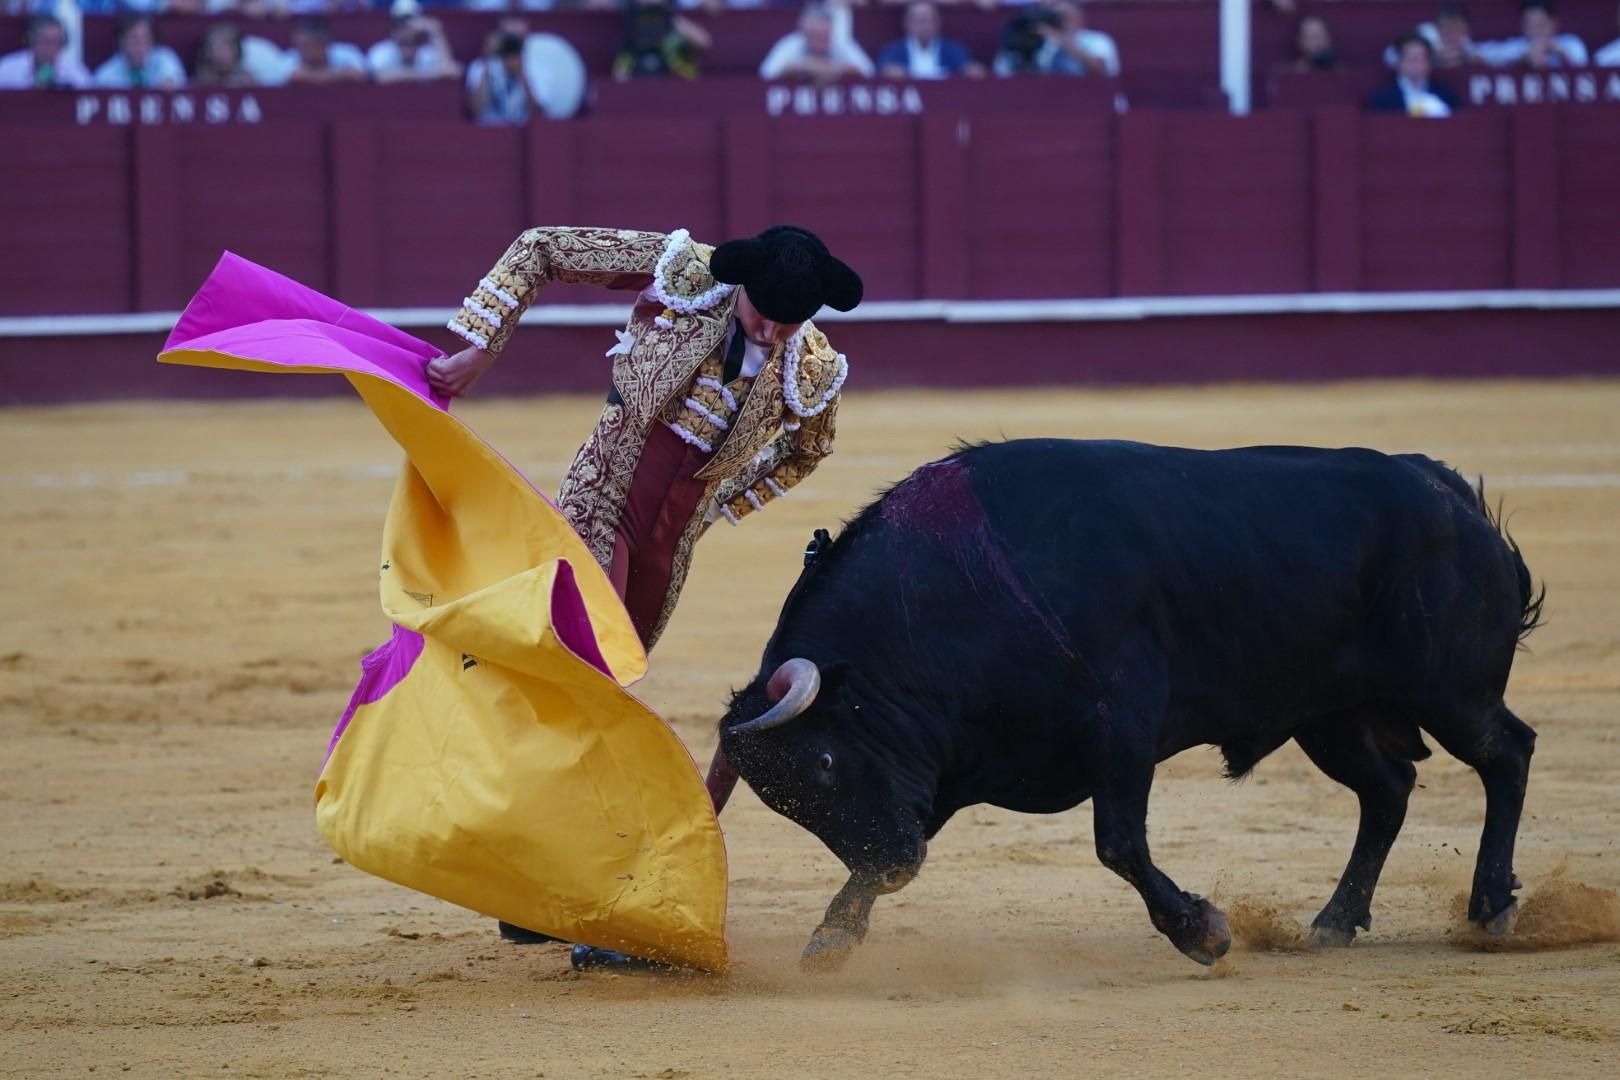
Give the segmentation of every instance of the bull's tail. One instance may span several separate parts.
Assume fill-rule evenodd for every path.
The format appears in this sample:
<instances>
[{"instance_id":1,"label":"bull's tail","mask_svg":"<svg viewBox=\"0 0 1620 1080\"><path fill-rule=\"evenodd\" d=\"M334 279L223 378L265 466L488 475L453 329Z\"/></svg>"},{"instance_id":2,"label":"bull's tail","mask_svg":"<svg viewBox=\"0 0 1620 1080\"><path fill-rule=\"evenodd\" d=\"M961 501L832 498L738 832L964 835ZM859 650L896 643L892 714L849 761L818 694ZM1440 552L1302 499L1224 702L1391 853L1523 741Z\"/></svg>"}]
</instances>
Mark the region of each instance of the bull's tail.
<instances>
[{"instance_id":1,"label":"bull's tail","mask_svg":"<svg viewBox=\"0 0 1620 1080\"><path fill-rule=\"evenodd\" d=\"M1519 547L1507 530L1503 517L1501 499L1493 507L1486 499L1484 476L1480 476L1474 495L1481 513L1502 538L1512 554L1517 578L1521 609L1517 639L1521 648L1532 632L1543 624L1543 611L1547 588L1544 582L1537 588Z\"/></svg>"}]
</instances>

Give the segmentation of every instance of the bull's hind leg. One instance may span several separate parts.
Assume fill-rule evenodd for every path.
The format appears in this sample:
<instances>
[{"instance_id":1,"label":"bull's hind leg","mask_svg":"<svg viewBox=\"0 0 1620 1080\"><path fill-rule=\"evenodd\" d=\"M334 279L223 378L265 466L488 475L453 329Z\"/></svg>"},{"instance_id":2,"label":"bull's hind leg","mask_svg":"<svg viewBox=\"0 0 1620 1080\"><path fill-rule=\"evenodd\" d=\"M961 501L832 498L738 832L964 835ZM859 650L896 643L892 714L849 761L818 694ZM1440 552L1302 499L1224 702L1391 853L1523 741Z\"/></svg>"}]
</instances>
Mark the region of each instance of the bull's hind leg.
<instances>
[{"instance_id":1,"label":"bull's hind leg","mask_svg":"<svg viewBox=\"0 0 1620 1080\"><path fill-rule=\"evenodd\" d=\"M1417 772L1411 762L1394 756L1379 747L1370 729L1362 723L1330 721L1296 735L1296 740L1312 761L1329 777L1354 791L1361 805L1358 832L1350 859L1332 897L1312 924L1313 945L1348 945L1354 940L1357 927L1371 930L1371 900L1388 853L1402 826Z\"/></svg>"},{"instance_id":2,"label":"bull's hind leg","mask_svg":"<svg viewBox=\"0 0 1620 1080\"><path fill-rule=\"evenodd\" d=\"M1097 764L1093 771L1094 834L1099 860L1138 890L1146 905L1153 924L1183 953L1201 964L1212 965L1230 949L1231 935L1223 914L1202 897L1184 892L1151 862L1146 834L1147 809L1155 762L1148 727L1116 722L1102 725L1089 759Z\"/></svg>"},{"instance_id":3,"label":"bull's hind leg","mask_svg":"<svg viewBox=\"0 0 1620 1080\"><path fill-rule=\"evenodd\" d=\"M1515 890L1522 887L1512 868L1516 839L1536 736L1534 731L1499 701L1482 715L1446 717L1424 725L1450 754L1477 770L1485 788L1486 812L1467 917L1495 936L1509 931L1517 913Z\"/></svg>"}]
</instances>

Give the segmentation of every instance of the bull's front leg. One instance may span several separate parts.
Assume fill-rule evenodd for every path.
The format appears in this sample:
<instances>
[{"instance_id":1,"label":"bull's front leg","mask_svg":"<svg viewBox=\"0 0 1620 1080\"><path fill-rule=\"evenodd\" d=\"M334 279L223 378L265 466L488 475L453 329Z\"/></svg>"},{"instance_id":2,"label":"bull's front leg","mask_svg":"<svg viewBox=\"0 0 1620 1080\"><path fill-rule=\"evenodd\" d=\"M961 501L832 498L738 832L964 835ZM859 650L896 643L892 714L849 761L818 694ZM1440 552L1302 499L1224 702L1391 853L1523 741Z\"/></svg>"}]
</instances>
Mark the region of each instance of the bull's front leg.
<instances>
[{"instance_id":1,"label":"bull's front leg","mask_svg":"<svg viewBox=\"0 0 1620 1080\"><path fill-rule=\"evenodd\" d=\"M1147 805L1154 771L1153 749L1148 727L1120 723L1117 717L1091 758L1095 773L1093 801L1095 844L1100 861L1137 889L1146 905L1154 926L1186 955L1203 965L1212 965L1230 949L1231 937L1224 914L1202 897L1184 892L1151 862L1146 834Z\"/></svg>"},{"instance_id":2,"label":"bull's front leg","mask_svg":"<svg viewBox=\"0 0 1620 1080\"><path fill-rule=\"evenodd\" d=\"M820 925L816 928L801 958L801 966L805 971L821 972L840 969L852 951L866 937L872 908L881 886L876 878L853 874L830 904Z\"/></svg>"}]
</instances>

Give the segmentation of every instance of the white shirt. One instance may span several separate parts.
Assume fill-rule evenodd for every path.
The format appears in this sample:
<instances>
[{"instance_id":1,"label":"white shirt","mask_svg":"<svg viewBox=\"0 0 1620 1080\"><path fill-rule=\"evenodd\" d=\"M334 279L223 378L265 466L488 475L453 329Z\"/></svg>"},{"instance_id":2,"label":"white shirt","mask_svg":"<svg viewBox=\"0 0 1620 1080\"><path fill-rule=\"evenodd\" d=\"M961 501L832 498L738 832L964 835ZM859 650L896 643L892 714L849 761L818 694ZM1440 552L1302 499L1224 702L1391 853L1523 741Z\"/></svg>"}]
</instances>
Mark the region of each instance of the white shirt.
<instances>
[{"instance_id":1,"label":"white shirt","mask_svg":"<svg viewBox=\"0 0 1620 1080\"><path fill-rule=\"evenodd\" d=\"M1593 65L1603 67L1620 67L1620 38L1597 51L1592 58Z\"/></svg>"},{"instance_id":2,"label":"white shirt","mask_svg":"<svg viewBox=\"0 0 1620 1080\"><path fill-rule=\"evenodd\" d=\"M796 31L783 37L774 45L761 64L759 71L761 78L769 80L778 79L790 67L809 57L804 34ZM862 76L870 78L876 73L870 58L854 39L843 38L835 32L831 37L828 59L855 68Z\"/></svg>"},{"instance_id":3,"label":"white shirt","mask_svg":"<svg viewBox=\"0 0 1620 1080\"><path fill-rule=\"evenodd\" d=\"M403 52L397 42L390 37L368 48L365 58L366 67L374 77L384 72L406 69ZM424 75L432 75L441 72L442 64L437 48L430 44L418 47L410 67L414 72Z\"/></svg>"},{"instance_id":4,"label":"white shirt","mask_svg":"<svg viewBox=\"0 0 1620 1080\"><path fill-rule=\"evenodd\" d=\"M158 88L166 86L185 86L186 75L183 65L173 50L163 46L154 46L149 53L143 71L142 88ZM95 70L94 82L97 87L108 88L131 88L136 85L127 58L120 51Z\"/></svg>"},{"instance_id":5,"label":"white shirt","mask_svg":"<svg viewBox=\"0 0 1620 1080\"><path fill-rule=\"evenodd\" d=\"M919 44L915 39L907 38L905 42L908 60L908 74L913 79L943 79L947 74L942 66L940 41L937 37L926 46Z\"/></svg>"},{"instance_id":6,"label":"white shirt","mask_svg":"<svg viewBox=\"0 0 1620 1080\"><path fill-rule=\"evenodd\" d=\"M751 378L755 377L768 359L771 350L754 342L750 339L746 339L740 373L742 377ZM736 334L743 332L740 321L735 318L732 321L722 344L722 356L729 352Z\"/></svg>"},{"instance_id":7,"label":"white shirt","mask_svg":"<svg viewBox=\"0 0 1620 1080\"><path fill-rule=\"evenodd\" d=\"M327 66L334 70L355 70L363 73L367 71L365 54L355 45L344 43L332 42L327 45ZM303 65L296 49L288 48L284 54L289 65L288 76L294 71L301 69Z\"/></svg>"},{"instance_id":8,"label":"white shirt","mask_svg":"<svg viewBox=\"0 0 1620 1080\"><path fill-rule=\"evenodd\" d=\"M1112 37L1104 33L1084 28L1073 35L1073 43L1104 63L1106 76L1118 76L1120 65L1117 46ZM1046 42L1038 54L1041 69L1064 71L1072 67L1078 67L1078 63L1061 50L1055 43Z\"/></svg>"},{"instance_id":9,"label":"white shirt","mask_svg":"<svg viewBox=\"0 0 1620 1080\"><path fill-rule=\"evenodd\" d=\"M259 85L274 86L285 84L298 63L296 54L288 55L283 49L266 38L256 35L244 35L241 39L243 68L253 82Z\"/></svg>"},{"instance_id":10,"label":"white shirt","mask_svg":"<svg viewBox=\"0 0 1620 1080\"><path fill-rule=\"evenodd\" d=\"M1495 66L1508 66L1524 60L1530 53L1530 41L1521 36L1503 41L1481 43L1478 47L1479 56L1485 63ZM1562 50L1571 65L1579 67L1587 65L1589 57L1583 42L1575 34L1556 34L1553 40ZM1561 66L1565 61L1559 60Z\"/></svg>"},{"instance_id":11,"label":"white shirt","mask_svg":"<svg viewBox=\"0 0 1620 1080\"><path fill-rule=\"evenodd\" d=\"M1397 84L1403 95L1407 115L1415 117L1441 118L1451 116L1451 111L1444 101L1425 87L1420 87L1407 79L1397 76Z\"/></svg>"},{"instance_id":12,"label":"white shirt","mask_svg":"<svg viewBox=\"0 0 1620 1080\"><path fill-rule=\"evenodd\" d=\"M26 90L35 88L35 65L33 53L29 48L0 57L0 89ZM83 88L91 85L91 76L82 66L66 54L65 49L54 64L56 85L60 87Z\"/></svg>"}]
</instances>

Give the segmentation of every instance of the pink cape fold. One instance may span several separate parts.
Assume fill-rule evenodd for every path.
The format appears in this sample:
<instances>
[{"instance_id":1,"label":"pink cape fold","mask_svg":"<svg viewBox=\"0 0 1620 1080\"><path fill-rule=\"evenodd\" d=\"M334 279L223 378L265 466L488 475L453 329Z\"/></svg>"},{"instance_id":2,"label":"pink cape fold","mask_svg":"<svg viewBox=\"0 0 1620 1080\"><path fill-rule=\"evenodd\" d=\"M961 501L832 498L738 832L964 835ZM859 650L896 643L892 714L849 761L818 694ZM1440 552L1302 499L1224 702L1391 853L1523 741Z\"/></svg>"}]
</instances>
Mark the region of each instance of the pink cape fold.
<instances>
[{"instance_id":1,"label":"pink cape fold","mask_svg":"<svg viewBox=\"0 0 1620 1080\"><path fill-rule=\"evenodd\" d=\"M440 412L449 413L449 400L434 393L424 376L427 362L444 354L439 349L379 320L245 258L226 251L182 313L162 349L212 352L304 371L311 369L383 379L401 388ZM329 743L328 756L358 707L378 700L407 675L421 651L421 635L396 625L389 640L362 661L362 678ZM596 639L584 599L575 581L573 568L565 562L556 578L552 599L552 621L559 638L576 656L605 674L612 675ZM524 475L503 458L518 476Z\"/></svg>"}]
</instances>

